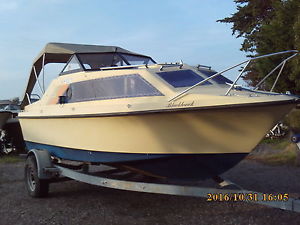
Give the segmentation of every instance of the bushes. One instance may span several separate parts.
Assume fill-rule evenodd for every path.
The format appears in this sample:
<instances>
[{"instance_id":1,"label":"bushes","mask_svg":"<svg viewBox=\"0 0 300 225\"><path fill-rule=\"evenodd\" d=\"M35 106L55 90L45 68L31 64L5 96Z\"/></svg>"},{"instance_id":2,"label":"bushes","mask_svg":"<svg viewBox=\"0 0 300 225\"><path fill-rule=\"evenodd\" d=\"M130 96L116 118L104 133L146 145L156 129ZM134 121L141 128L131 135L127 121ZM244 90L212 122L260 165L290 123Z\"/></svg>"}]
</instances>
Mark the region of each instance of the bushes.
<instances>
[{"instance_id":1,"label":"bushes","mask_svg":"<svg viewBox=\"0 0 300 225\"><path fill-rule=\"evenodd\" d=\"M300 109L293 109L286 117L284 121L284 123L288 125L289 127L291 132L296 133L300 133Z\"/></svg>"}]
</instances>

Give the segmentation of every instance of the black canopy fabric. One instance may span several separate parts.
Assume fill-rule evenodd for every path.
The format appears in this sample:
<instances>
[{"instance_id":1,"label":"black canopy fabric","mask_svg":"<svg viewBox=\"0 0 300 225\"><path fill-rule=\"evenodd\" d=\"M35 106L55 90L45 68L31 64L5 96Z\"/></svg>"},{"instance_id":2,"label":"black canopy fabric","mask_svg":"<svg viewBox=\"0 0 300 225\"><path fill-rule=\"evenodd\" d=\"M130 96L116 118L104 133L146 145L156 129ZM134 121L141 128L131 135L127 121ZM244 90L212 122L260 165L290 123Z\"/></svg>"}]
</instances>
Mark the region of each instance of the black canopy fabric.
<instances>
[{"instance_id":1,"label":"black canopy fabric","mask_svg":"<svg viewBox=\"0 0 300 225\"><path fill-rule=\"evenodd\" d=\"M88 45L80 44L58 43L48 43L40 53L34 61L31 70L27 85L21 105L22 109L23 107L29 104L26 94L27 93L30 95L34 87L36 80L34 69L35 68L38 77L43 67L43 60L45 65L49 63L67 63L70 58L70 56L76 53L111 53L115 52L124 53L147 57L147 56L132 52L122 48L115 46Z\"/></svg>"}]
</instances>

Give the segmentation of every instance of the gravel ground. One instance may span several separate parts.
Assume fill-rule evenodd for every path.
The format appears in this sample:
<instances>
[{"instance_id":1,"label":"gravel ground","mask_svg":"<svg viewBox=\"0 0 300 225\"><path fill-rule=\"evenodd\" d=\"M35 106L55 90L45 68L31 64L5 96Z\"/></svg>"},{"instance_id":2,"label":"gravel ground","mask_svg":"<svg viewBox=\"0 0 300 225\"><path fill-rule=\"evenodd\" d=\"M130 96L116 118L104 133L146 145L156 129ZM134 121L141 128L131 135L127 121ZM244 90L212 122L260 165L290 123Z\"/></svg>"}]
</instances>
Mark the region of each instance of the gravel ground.
<instances>
[{"instance_id":1,"label":"gravel ground","mask_svg":"<svg viewBox=\"0 0 300 225\"><path fill-rule=\"evenodd\" d=\"M25 190L23 179L23 171L24 163L17 163L13 164L0 164L0 225L37 224L70 224L74 225L117 224L149 224L153 225L158 224L171 225L214 224L273 224L300 224L300 213L290 212L258 205L239 202L208 202L203 198L183 197L122 191L98 187L74 181L51 184L49 197L42 199L34 199L28 196ZM284 166L276 167L268 166L249 160L243 160L240 164L226 173L224 177L240 185L246 189L269 193L274 192L289 193L295 196L300 196L300 168Z\"/></svg>"}]
</instances>

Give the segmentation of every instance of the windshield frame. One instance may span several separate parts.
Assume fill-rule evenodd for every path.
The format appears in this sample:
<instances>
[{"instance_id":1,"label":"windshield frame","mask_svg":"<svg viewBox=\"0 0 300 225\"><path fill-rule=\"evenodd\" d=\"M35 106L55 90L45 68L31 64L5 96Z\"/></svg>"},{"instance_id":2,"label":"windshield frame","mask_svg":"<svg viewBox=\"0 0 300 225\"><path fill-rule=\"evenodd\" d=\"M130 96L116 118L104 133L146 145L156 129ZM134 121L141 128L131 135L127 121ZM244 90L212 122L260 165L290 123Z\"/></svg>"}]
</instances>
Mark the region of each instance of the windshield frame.
<instances>
[{"instance_id":1,"label":"windshield frame","mask_svg":"<svg viewBox=\"0 0 300 225\"><path fill-rule=\"evenodd\" d=\"M152 64L156 64L156 60L155 62L151 57L147 56L132 54L128 53L110 52L101 53L97 52L93 52L89 53L76 53L70 56L69 60L68 61L63 68L59 75L64 75L68 74L73 73L84 71L99 71L103 68L110 67L121 67L119 66L107 66L96 68L86 68L84 65L84 63L81 58L80 55L97 55L114 54L118 57L124 62L125 66L134 66L134 64L130 64L130 63L126 58L124 55L132 56L137 57L143 58L149 60L150 63ZM78 63L80 67L80 69L72 70L68 71L64 71L65 69L73 58L75 58ZM139 64L142 65L150 65L148 64Z\"/></svg>"},{"instance_id":2,"label":"windshield frame","mask_svg":"<svg viewBox=\"0 0 300 225\"><path fill-rule=\"evenodd\" d=\"M156 62L150 57L146 56L142 56L134 54L124 53L115 52L107 53L100 53L96 52L94 53L77 53L75 54L80 64L84 71L98 71L102 69L100 68L105 68L106 66L97 68L92 68L90 69L85 67L84 64L84 63L81 58L80 55L94 55L92 54L98 55L113 54L117 55L120 59L122 59L127 66L133 65L135 64L130 64L130 62L123 56L125 55L137 57L148 59L151 64L156 64ZM112 65L106 67L120 67L118 66L110 66ZM139 64L142 65L149 65L147 64Z\"/></svg>"}]
</instances>

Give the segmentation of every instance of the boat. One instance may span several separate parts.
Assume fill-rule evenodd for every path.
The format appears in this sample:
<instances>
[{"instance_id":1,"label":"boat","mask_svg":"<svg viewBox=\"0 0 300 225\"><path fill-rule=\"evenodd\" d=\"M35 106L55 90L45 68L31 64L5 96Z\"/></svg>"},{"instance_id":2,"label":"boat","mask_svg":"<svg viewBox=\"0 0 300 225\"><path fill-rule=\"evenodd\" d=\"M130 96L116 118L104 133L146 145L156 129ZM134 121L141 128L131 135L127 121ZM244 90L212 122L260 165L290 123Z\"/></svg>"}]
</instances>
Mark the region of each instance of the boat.
<instances>
[{"instance_id":1,"label":"boat","mask_svg":"<svg viewBox=\"0 0 300 225\"><path fill-rule=\"evenodd\" d=\"M0 130L3 129L3 128L9 119L15 118L20 110L20 106L17 104L9 100L0 100Z\"/></svg>"},{"instance_id":2,"label":"boat","mask_svg":"<svg viewBox=\"0 0 300 225\"><path fill-rule=\"evenodd\" d=\"M11 114L9 111L0 111L0 128L1 130L6 123L9 118L11 118L12 115Z\"/></svg>"},{"instance_id":3,"label":"boat","mask_svg":"<svg viewBox=\"0 0 300 225\"><path fill-rule=\"evenodd\" d=\"M9 100L0 100L0 152L8 153L14 150L16 147L19 148L24 145L23 140L21 133L21 129L17 118L16 118L20 109L20 105L19 105L15 102L13 102Z\"/></svg>"},{"instance_id":4,"label":"boat","mask_svg":"<svg viewBox=\"0 0 300 225\"><path fill-rule=\"evenodd\" d=\"M0 100L0 129L2 129L4 125L5 125L9 118L12 118L16 116L18 111L18 107L15 103L14 105L10 100Z\"/></svg>"},{"instance_id":5,"label":"boat","mask_svg":"<svg viewBox=\"0 0 300 225\"><path fill-rule=\"evenodd\" d=\"M276 93L272 91L261 91L258 87L254 89L246 88L236 85L249 63L264 57L292 54L274 69L281 68L277 78L278 78L286 62L299 53L292 50L252 58L222 71L218 72L207 66L192 66L182 63L157 63L149 56L137 53L115 46L86 45L62 43L48 43L34 61L22 103L22 111L18 115L27 150L34 149L47 150L54 159L76 161L85 163L102 164L131 171L136 171L150 176L184 180L200 180L219 175L228 170L241 161L264 137L269 130L298 104L299 98L290 94ZM58 77L54 79L45 91L39 79L44 73L44 66L51 63L64 63L65 65ZM234 82L222 75L227 70L246 64ZM32 102L31 97L35 85L39 86L42 96L38 101Z\"/></svg>"}]
</instances>

